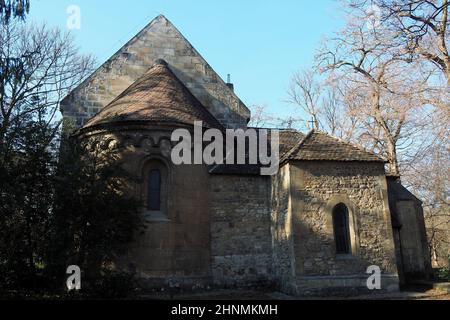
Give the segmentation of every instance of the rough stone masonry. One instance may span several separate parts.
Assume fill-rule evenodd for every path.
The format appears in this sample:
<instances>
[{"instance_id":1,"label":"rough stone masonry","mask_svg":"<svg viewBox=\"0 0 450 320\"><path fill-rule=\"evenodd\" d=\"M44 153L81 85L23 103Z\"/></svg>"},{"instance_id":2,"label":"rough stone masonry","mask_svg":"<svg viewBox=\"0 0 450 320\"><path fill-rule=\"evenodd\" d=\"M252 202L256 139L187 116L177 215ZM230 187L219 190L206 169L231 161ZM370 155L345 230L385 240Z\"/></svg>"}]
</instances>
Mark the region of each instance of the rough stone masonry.
<instances>
[{"instance_id":1,"label":"rough stone masonry","mask_svg":"<svg viewBox=\"0 0 450 320\"><path fill-rule=\"evenodd\" d=\"M175 129L184 128L192 131L194 122L201 121L209 128L247 128L250 112L241 100L171 23L163 16L158 16L61 102L61 110L65 119L73 121L77 129L75 134L90 151L100 149L117 153L125 168L140 178L133 188L134 195L144 203L141 211L148 227L144 234L137 235L126 254L117 260L116 268L135 272L148 287L179 286L194 288L211 286L236 287L269 285L291 294L329 294L340 292L347 294L366 291L367 267L377 265L382 272L382 290L398 290L399 281L407 281L415 277L427 277L429 266L420 201L408 192L395 178L385 176L385 160L359 147L315 130L306 134L293 130L280 130L280 168L275 176L262 176L249 165L174 165L170 160L171 134Z\"/></svg>"}]
</instances>

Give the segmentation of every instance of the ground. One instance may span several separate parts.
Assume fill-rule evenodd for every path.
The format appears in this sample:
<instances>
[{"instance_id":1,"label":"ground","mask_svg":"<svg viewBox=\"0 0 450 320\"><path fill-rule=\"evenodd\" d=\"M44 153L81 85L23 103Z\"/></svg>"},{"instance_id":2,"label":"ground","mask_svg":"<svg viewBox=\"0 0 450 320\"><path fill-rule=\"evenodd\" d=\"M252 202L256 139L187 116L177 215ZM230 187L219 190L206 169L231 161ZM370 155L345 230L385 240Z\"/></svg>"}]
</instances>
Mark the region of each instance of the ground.
<instances>
[{"instance_id":1,"label":"ground","mask_svg":"<svg viewBox=\"0 0 450 320\"><path fill-rule=\"evenodd\" d=\"M283 294L279 292L255 290L214 290L206 292L196 293L175 294L171 299L182 300L271 300L341 300L345 299L356 300L450 300L450 293L440 290L432 289L424 292L419 290L415 291L405 291L393 294L379 294L360 296L348 298L338 297L306 297L299 298ZM83 300L83 297L75 297L69 298L61 296L50 295L22 294L12 293L0 296L0 300L63 300L68 299ZM147 300L171 300L169 292L159 292L158 293L141 295L130 299Z\"/></svg>"},{"instance_id":2,"label":"ground","mask_svg":"<svg viewBox=\"0 0 450 320\"><path fill-rule=\"evenodd\" d=\"M183 294L175 294L172 299L189 300L226 300L230 299L245 300L336 300L348 299L355 300L450 300L450 292L434 289L424 291L421 287L417 287L396 293L367 295L348 298L338 297L305 297L299 298L287 295L279 292L254 290L216 290L207 292ZM163 292L141 296L141 299L170 299L169 293L165 293Z\"/></svg>"}]
</instances>

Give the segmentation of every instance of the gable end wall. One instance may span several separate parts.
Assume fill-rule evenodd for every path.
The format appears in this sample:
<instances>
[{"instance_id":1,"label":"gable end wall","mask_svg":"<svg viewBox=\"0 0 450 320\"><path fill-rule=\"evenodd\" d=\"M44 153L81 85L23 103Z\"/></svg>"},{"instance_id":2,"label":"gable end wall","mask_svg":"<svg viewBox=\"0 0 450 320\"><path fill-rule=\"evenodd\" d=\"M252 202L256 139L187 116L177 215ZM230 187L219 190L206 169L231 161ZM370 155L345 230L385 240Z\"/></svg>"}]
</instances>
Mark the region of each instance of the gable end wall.
<instances>
[{"instance_id":1,"label":"gable end wall","mask_svg":"<svg viewBox=\"0 0 450 320\"><path fill-rule=\"evenodd\" d=\"M151 67L157 59L165 59L175 74L187 87L193 94L224 126L230 128L245 127L250 116L250 112L242 102L184 37L165 17L160 16L155 19L136 36L131 40L106 62L85 81L61 102L61 111L64 117L73 121L79 127L113 100Z\"/></svg>"}]
</instances>

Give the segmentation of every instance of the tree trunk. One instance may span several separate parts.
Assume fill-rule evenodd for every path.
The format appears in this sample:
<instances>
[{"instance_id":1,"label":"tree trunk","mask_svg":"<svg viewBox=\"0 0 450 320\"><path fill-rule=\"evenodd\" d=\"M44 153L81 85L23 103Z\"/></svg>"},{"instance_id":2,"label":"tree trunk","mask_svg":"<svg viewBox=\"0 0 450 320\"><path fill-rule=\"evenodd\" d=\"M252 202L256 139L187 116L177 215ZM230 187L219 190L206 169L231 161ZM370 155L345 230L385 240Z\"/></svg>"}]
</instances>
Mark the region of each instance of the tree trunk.
<instances>
[{"instance_id":1,"label":"tree trunk","mask_svg":"<svg viewBox=\"0 0 450 320\"><path fill-rule=\"evenodd\" d=\"M388 147L387 150L389 159L389 173L398 176L400 176L400 172L399 167L397 154L395 141L390 137L388 137L387 140Z\"/></svg>"}]
</instances>

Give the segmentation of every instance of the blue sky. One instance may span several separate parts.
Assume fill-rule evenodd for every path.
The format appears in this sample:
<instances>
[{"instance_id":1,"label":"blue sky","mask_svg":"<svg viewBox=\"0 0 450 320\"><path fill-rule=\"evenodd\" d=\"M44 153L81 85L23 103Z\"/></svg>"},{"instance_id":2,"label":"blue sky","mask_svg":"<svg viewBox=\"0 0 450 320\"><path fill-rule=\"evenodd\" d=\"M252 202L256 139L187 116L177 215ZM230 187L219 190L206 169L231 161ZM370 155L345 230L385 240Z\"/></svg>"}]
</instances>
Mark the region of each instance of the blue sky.
<instances>
[{"instance_id":1,"label":"blue sky","mask_svg":"<svg viewBox=\"0 0 450 320\"><path fill-rule=\"evenodd\" d=\"M82 52L91 53L96 57L99 64L105 61L116 51L155 17L160 14L164 14L184 35L203 56L223 79L230 73L238 95L248 106L255 104L266 104L272 113L280 115L294 114L295 110L286 103L286 93L290 78L294 71L311 64L315 51L323 37L339 29L342 22L337 11L338 5L336 0L227 0L223 1L209 0L134 0L125 1L110 0L31 0L30 19L34 21L46 21L49 26L57 26L67 30L67 8L71 5L77 5L81 10L81 29L72 31Z\"/></svg>"}]
</instances>

